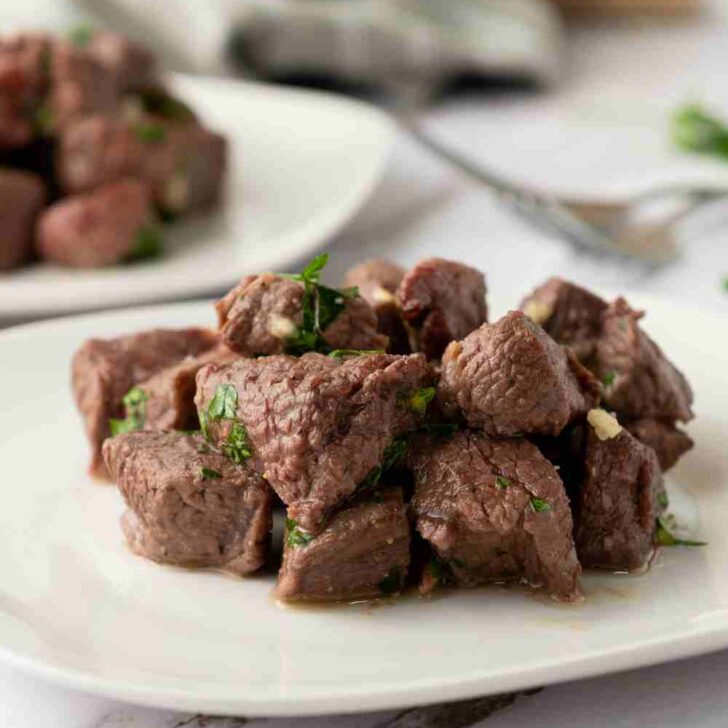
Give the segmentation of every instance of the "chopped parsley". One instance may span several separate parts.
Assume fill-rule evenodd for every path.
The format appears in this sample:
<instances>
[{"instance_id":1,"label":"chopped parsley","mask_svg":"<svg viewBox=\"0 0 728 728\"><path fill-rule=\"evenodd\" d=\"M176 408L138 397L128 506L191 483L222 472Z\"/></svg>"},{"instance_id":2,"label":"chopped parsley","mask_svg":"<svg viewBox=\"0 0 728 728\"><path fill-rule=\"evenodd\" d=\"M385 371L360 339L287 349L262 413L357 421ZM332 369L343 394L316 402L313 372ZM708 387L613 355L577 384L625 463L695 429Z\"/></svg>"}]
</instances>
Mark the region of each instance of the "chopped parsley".
<instances>
[{"instance_id":1,"label":"chopped parsley","mask_svg":"<svg viewBox=\"0 0 728 728\"><path fill-rule=\"evenodd\" d=\"M314 538L314 536L300 529L297 523L294 519L286 518L285 525L285 536L288 547L293 548L307 546Z\"/></svg>"},{"instance_id":2,"label":"chopped parsley","mask_svg":"<svg viewBox=\"0 0 728 728\"><path fill-rule=\"evenodd\" d=\"M377 586L382 594L387 595L395 594L401 590L401 571L399 566L393 566L390 570L386 577L379 582Z\"/></svg>"},{"instance_id":3,"label":"chopped parsley","mask_svg":"<svg viewBox=\"0 0 728 728\"><path fill-rule=\"evenodd\" d=\"M34 111L32 123L35 132L44 137L50 136L54 131L56 123L55 115L49 106L45 105L41 105Z\"/></svg>"},{"instance_id":4,"label":"chopped parsley","mask_svg":"<svg viewBox=\"0 0 728 728\"><path fill-rule=\"evenodd\" d=\"M616 372L612 370L605 373L603 377L602 382L605 388L611 387L614 382L616 378Z\"/></svg>"},{"instance_id":5,"label":"chopped parsley","mask_svg":"<svg viewBox=\"0 0 728 728\"><path fill-rule=\"evenodd\" d=\"M678 110L673 119L673 138L676 145L684 151L708 155L728 160L728 128L724 122L697 105L686 105Z\"/></svg>"},{"instance_id":6,"label":"chopped parsley","mask_svg":"<svg viewBox=\"0 0 728 728\"><path fill-rule=\"evenodd\" d=\"M495 478L495 487L499 490L505 490L511 486L511 481L507 478L500 475Z\"/></svg>"},{"instance_id":7,"label":"chopped parsley","mask_svg":"<svg viewBox=\"0 0 728 728\"><path fill-rule=\"evenodd\" d=\"M664 546L704 546L708 544L695 540L683 539L679 538L673 535L669 529L665 518L661 517L657 519L655 539L658 544Z\"/></svg>"},{"instance_id":8,"label":"chopped parsley","mask_svg":"<svg viewBox=\"0 0 728 728\"><path fill-rule=\"evenodd\" d=\"M223 478L222 477L221 473L213 469L207 468L203 466L200 470L200 473L203 480L210 480Z\"/></svg>"},{"instance_id":9,"label":"chopped parsley","mask_svg":"<svg viewBox=\"0 0 728 728\"><path fill-rule=\"evenodd\" d=\"M452 564L459 568L464 568L466 564L463 560L456 558L454 558L450 560Z\"/></svg>"},{"instance_id":10,"label":"chopped parsley","mask_svg":"<svg viewBox=\"0 0 728 728\"><path fill-rule=\"evenodd\" d=\"M162 237L160 229L153 225L143 225L137 232L135 237L134 244L128 256L128 261L136 261L154 258L159 256L162 251Z\"/></svg>"},{"instance_id":11,"label":"chopped parsley","mask_svg":"<svg viewBox=\"0 0 728 728\"><path fill-rule=\"evenodd\" d=\"M93 38L94 32L93 28L88 25L82 24L74 27L68 32L68 38L72 44L79 48L86 48Z\"/></svg>"},{"instance_id":12,"label":"chopped parsley","mask_svg":"<svg viewBox=\"0 0 728 728\"><path fill-rule=\"evenodd\" d=\"M407 402L409 409L418 414L425 415L430 402L434 399L436 392L436 387L426 387L416 390L407 400Z\"/></svg>"},{"instance_id":13,"label":"chopped parsley","mask_svg":"<svg viewBox=\"0 0 728 728\"><path fill-rule=\"evenodd\" d=\"M160 143L166 140L166 130L161 124L150 122L139 122L133 126L133 131L138 140L144 143Z\"/></svg>"},{"instance_id":14,"label":"chopped parsley","mask_svg":"<svg viewBox=\"0 0 728 728\"><path fill-rule=\"evenodd\" d=\"M669 505L669 498L666 491L662 490L664 491L659 492L657 496L657 500L658 504L664 508L667 508Z\"/></svg>"},{"instance_id":15,"label":"chopped parsley","mask_svg":"<svg viewBox=\"0 0 728 728\"><path fill-rule=\"evenodd\" d=\"M122 401L125 408L125 419L109 419L110 432L112 437L123 433L141 429L144 427L146 416L146 409L148 396L140 387L132 387L124 396Z\"/></svg>"},{"instance_id":16,"label":"chopped parsley","mask_svg":"<svg viewBox=\"0 0 728 728\"><path fill-rule=\"evenodd\" d=\"M306 266L300 274L282 274L282 276L302 283L304 287L304 293L302 301L302 324L287 343L286 352L295 355L300 355L309 351L315 351L328 354L332 350L323 337L323 332L338 316L346 308L346 300L358 296L358 289L352 288L338 290L327 287L320 283L320 274L330 258L326 253L317 256Z\"/></svg>"},{"instance_id":17,"label":"chopped parsley","mask_svg":"<svg viewBox=\"0 0 728 728\"><path fill-rule=\"evenodd\" d=\"M384 354L386 352L382 349L362 350L345 349L337 349L330 352L327 356L337 359L343 359L349 357L368 355Z\"/></svg>"},{"instance_id":18,"label":"chopped parsley","mask_svg":"<svg viewBox=\"0 0 728 728\"><path fill-rule=\"evenodd\" d=\"M551 505L544 500L534 497L530 497L530 505L532 509L535 513L539 513L544 512L551 510Z\"/></svg>"},{"instance_id":19,"label":"chopped parsley","mask_svg":"<svg viewBox=\"0 0 728 728\"><path fill-rule=\"evenodd\" d=\"M235 463L241 465L253 455L246 428L237 417L238 393L234 386L229 384L218 384L214 395L206 410L198 413L202 431L206 438L209 439L209 421L227 421L231 422L230 430L226 439L220 447L221 452Z\"/></svg>"},{"instance_id":20,"label":"chopped parsley","mask_svg":"<svg viewBox=\"0 0 728 728\"><path fill-rule=\"evenodd\" d=\"M162 88L156 87L141 91L139 96L143 109L147 112L153 115L180 122L191 121L195 119L194 113L189 106L180 100L172 96Z\"/></svg>"},{"instance_id":21,"label":"chopped parsley","mask_svg":"<svg viewBox=\"0 0 728 728\"><path fill-rule=\"evenodd\" d=\"M381 463L373 468L359 485L359 489L374 488L379 482L384 473L394 468L401 462L405 455L409 444L409 435L402 435L397 437L385 448Z\"/></svg>"}]
</instances>

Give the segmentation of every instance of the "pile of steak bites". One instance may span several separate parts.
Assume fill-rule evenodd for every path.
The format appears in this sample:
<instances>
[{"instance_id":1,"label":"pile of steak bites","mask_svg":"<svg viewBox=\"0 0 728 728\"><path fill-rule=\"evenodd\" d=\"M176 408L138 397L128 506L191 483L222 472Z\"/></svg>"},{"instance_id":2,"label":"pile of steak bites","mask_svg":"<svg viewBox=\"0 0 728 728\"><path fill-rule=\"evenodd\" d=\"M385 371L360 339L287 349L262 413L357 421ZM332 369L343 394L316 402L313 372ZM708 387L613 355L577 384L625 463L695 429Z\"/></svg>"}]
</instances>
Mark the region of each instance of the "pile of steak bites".
<instances>
[{"instance_id":1,"label":"pile of steak bites","mask_svg":"<svg viewBox=\"0 0 728 728\"><path fill-rule=\"evenodd\" d=\"M328 288L319 281L327 256L319 256L299 275L264 274L247 277L216 305L219 329L154 330L110 340L89 340L75 353L72 384L93 450L92 472L112 477L128 505L121 524L132 551L159 562L248 574L270 561L272 512L279 498L287 509L277 593L284 600L361 600L399 593L410 583L426 594L444 583L463 587L517 579L562 601L579 600L581 567L626 571L643 568L666 533L662 513L667 503L661 476L693 443L675 424L692 418L690 386L639 326L639 315L621 298L610 304L574 284L552 278L501 319L488 324L484 275L461 263L439 259L424 260L407 272L384 261L367 261L349 272L343 289Z\"/></svg>"},{"instance_id":2,"label":"pile of steak bites","mask_svg":"<svg viewBox=\"0 0 728 728\"><path fill-rule=\"evenodd\" d=\"M116 33L80 28L63 38L39 32L0 37L0 271L18 268L39 258L70 267L89 268L150 257L160 251L161 239L159 221L210 207L219 200L226 164L226 140L203 126L189 107L170 93L161 80L152 51Z\"/></svg>"}]
</instances>

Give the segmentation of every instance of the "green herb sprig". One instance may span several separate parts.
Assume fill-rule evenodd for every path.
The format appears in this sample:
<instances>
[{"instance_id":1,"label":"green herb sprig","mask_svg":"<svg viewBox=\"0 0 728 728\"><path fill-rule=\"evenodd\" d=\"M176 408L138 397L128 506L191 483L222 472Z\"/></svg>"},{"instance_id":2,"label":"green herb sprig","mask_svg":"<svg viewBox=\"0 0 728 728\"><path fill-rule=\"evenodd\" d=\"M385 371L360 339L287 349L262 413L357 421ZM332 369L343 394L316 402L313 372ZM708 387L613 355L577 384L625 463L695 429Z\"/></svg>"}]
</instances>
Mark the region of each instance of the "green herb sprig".
<instances>
[{"instance_id":1,"label":"green herb sprig","mask_svg":"<svg viewBox=\"0 0 728 728\"><path fill-rule=\"evenodd\" d=\"M137 231L132 249L126 259L131 262L135 261L151 259L159 256L162 251L162 235L161 231L157 226L151 225L144 225Z\"/></svg>"},{"instance_id":2,"label":"green herb sprig","mask_svg":"<svg viewBox=\"0 0 728 728\"><path fill-rule=\"evenodd\" d=\"M238 394L233 384L218 384L214 395L209 403L206 411L197 411L203 435L209 440L209 422L214 421L229 421L232 425L225 441L220 447L221 452L236 464L241 465L253 455L246 428L237 416Z\"/></svg>"},{"instance_id":3,"label":"green herb sprig","mask_svg":"<svg viewBox=\"0 0 728 728\"><path fill-rule=\"evenodd\" d=\"M366 355L376 355L385 353L384 349L361 350L347 349L338 349L331 351L328 355L330 358L341 359Z\"/></svg>"},{"instance_id":4,"label":"green herb sprig","mask_svg":"<svg viewBox=\"0 0 728 728\"><path fill-rule=\"evenodd\" d=\"M285 536L287 545L291 548L301 547L305 547L314 539L313 535L301 530L298 526L298 524L294 519L286 518L285 525Z\"/></svg>"},{"instance_id":5,"label":"green herb sprig","mask_svg":"<svg viewBox=\"0 0 728 728\"><path fill-rule=\"evenodd\" d=\"M200 468L200 474L203 480L211 480L223 478L222 477L221 473L213 469L208 468L204 466Z\"/></svg>"},{"instance_id":6,"label":"green herb sprig","mask_svg":"<svg viewBox=\"0 0 728 728\"><path fill-rule=\"evenodd\" d=\"M144 390L138 387L132 387L124 396L122 400L125 408L125 419L117 419L113 418L109 420L109 424L110 432L112 437L123 433L143 429L146 418L146 411L148 396Z\"/></svg>"},{"instance_id":7,"label":"green herb sprig","mask_svg":"<svg viewBox=\"0 0 728 728\"><path fill-rule=\"evenodd\" d=\"M703 546L708 545L704 542L678 538L669 530L667 519L663 517L659 517L656 524L655 539L658 544L664 546Z\"/></svg>"},{"instance_id":8,"label":"green herb sprig","mask_svg":"<svg viewBox=\"0 0 728 728\"><path fill-rule=\"evenodd\" d=\"M534 497L530 497L530 506L532 510L536 513L546 512L551 510L551 505L547 501Z\"/></svg>"},{"instance_id":9,"label":"green herb sprig","mask_svg":"<svg viewBox=\"0 0 728 728\"><path fill-rule=\"evenodd\" d=\"M407 400L407 404L410 410L421 415L425 415L429 405L436 395L436 387L426 387L416 390Z\"/></svg>"},{"instance_id":10,"label":"green herb sprig","mask_svg":"<svg viewBox=\"0 0 728 728\"><path fill-rule=\"evenodd\" d=\"M167 136L166 129L160 124L152 122L139 122L133 126L133 131L136 137L140 142L149 144L156 143L160 143L165 141Z\"/></svg>"}]
</instances>

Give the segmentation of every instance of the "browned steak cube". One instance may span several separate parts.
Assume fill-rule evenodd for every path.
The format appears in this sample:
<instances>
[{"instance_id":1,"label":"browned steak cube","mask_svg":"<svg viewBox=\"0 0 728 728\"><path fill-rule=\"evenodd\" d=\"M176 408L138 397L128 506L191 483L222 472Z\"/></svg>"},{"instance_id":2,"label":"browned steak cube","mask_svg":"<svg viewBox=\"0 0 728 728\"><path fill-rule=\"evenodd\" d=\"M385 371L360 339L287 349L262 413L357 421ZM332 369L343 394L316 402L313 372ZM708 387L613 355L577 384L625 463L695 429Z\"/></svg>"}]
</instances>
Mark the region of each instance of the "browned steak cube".
<instances>
[{"instance_id":1,"label":"browned steak cube","mask_svg":"<svg viewBox=\"0 0 728 728\"><path fill-rule=\"evenodd\" d=\"M246 356L272 355L286 352L296 339L303 322L304 283L269 273L258 276L247 276L221 300L216 305L222 339L230 349ZM326 344L332 349L370 350L386 348L387 338L377 332L377 320L373 310L361 297L346 297L342 294L339 299L343 310L323 329L322 336Z\"/></svg>"},{"instance_id":2,"label":"browned steak cube","mask_svg":"<svg viewBox=\"0 0 728 728\"><path fill-rule=\"evenodd\" d=\"M401 591L408 571L410 556L410 530L401 489L389 488L376 493L372 499L362 501L343 508L330 518L321 532L314 537L298 529L296 522L288 519L284 543L284 557L278 579L277 596L285 600L357 600L381 597Z\"/></svg>"},{"instance_id":3,"label":"browned steak cube","mask_svg":"<svg viewBox=\"0 0 728 728\"><path fill-rule=\"evenodd\" d=\"M593 410L589 415L584 476L579 499L576 505L576 521L575 538L579 559L584 567L626 571L638 569L645 565L653 552L653 539L660 510L658 496L662 489L661 473L655 452L635 439L627 430L620 427L615 419L603 410Z\"/></svg>"},{"instance_id":4,"label":"browned steak cube","mask_svg":"<svg viewBox=\"0 0 728 728\"><path fill-rule=\"evenodd\" d=\"M529 318L543 327L546 332L560 344L570 346L582 362L586 363L591 359L602 324L602 315L607 307L606 301L587 290L568 281L558 278L550 278L523 300L520 307Z\"/></svg>"},{"instance_id":5,"label":"browned steak cube","mask_svg":"<svg viewBox=\"0 0 728 728\"><path fill-rule=\"evenodd\" d=\"M101 267L144 256L149 252L153 254L157 251L160 233L152 223L154 217L148 186L136 180L127 179L108 184L89 192L64 198L47 208L39 218L37 234L37 251L42 258L66 266L81 268ZM154 247L147 248L151 241Z\"/></svg>"},{"instance_id":6,"label":"browned steak cube","mask_svg":"<svg viewBox=\"0 0 728 728\"><path fill-rule=\"evenodd\" d=\"M432 383L432 373L422 355L399 357L384 354L353 357L345 361L309 352L299 358L279 356L239 360L227 366L208 365L198 372L196 402L201 420L214 444L235 459L245 461L265 477L289 508L289 514L305 531L314 532L320 529L329 511L349 496L382 461L386 448L395 437L414 428L424 417L427 399L417 396Z\"/></svg>"},{"instance_id":7,"label":"browned steak cube","mask_svg":"<svg viewBox=\"0 0 728 728\"><path fill-rule=\"evenodd\" d=\"M54 41L51 46L49 72L50 76L50 84L49 93L45 103L47 111L47 131L56 133L75 120L91 113L109 113L119 109L120 95L115 80L87 49L78 47L72 43L61 41Z\"/></svg>"},{"instance_id":8,"label":"browned steak cube","mask_svg":"<svg viewBox=\"0 0 728 728\"><path fill-rule=\"evenodd\" d=\"M643 332L638 323L643 314L630 308L625 299L619 298L609 306L604 315L602 332L596 350L595 374L604 384L604 401L608 408L617 412L625 419L658 418L672 420L689 421L693 416L691 408L693 396L690 386L684 376L669 361L658 346Z\"/></svg>"},{"instance_id":9,"label":"browned steak cube","mask_svg":"<svg viewBox=\"0 0 728 728\"><path fill-rule=\"evenodd\" d=\"M0 169L0 270L8 270L19 266L28 261L32 253L36 218L45 201L46 191L42 179L33 173L16 170Z\"/></svg>"},{"instance_id":10,"label":"browned steak cube","mask_svg":"<svg viewBox=\"0 0 728 728\"><path fill-rule=\"evenodd\" d=\"M413 349L424 352L429 359L439 358L450 341L464 338L487 320L486 291L485 278L481 272L458 262L436 258L432 258L419 263L405 275L397 291L396 297L403 316L410 326Z\"/></svg>"},{"instance_id":11,"label":"browned steak cube","mask_svg":"<svg viewBox=\"0 0 728 728\"><path fill-rule=\"evenodd\" d=\"M215 567L241 576L252 573L264 564L271 530L271 493L264 480L247 468L238 467L208 446L202 437L170 432L130 432L106 440L103 447L104 460L113 480L118 486L129 508L122 518L122 527L129 546L137 554L157 562L189 567Z\"/></svg>"},{"instance_id":12,"label":"browned steak cube","mask_svg":"<svg viewBox=\"0 0 728 728\"><path fill-rule=\"evenodd\" d=\"M200 427L194 400L196 391L195 379L198 371L204 366L211 363L222 364L230 363L239 357L222 345L196 356L187 357L180 362L155 374L149 379L136 385L146 396L146 415L144 428L155 430L194 430Z\"/></svg>"},{"instance_id":13,"label":"browned steak cube","mask_svg":"<svg viewBox=\"0 0 728 728\"><path fill-rule=\"evenodd\" d=\"M601 387L591 374L580 365L572 351L557 344L544 331L521 312L512 311L495 323L484 325L461 341L451 343L443 355L441 380L438 391L438 399L444 412L451 416L461 414L470 426L484 429L489 435L504 436L527 434L558 435L571 421L583 415L598 402Z\"/></svg>"},{"instance_id":14,"label":"browned steak cube","mask_svg":"<svg viewBox=\"0 0 728 728\"><path fill-rule=\"evenodd\" d=\"M381 259L370 259L348 270L344 280L344 287L357 287L361 296L374 310L378 321L378 331L389 338L388 351L399 354L410 353L408 334L396 302L395 294L405 274L405 270L397 265Z\"/></svg>"},{"instance_id":15,"label":"browned steak cube","mask_svg":"<svg viewBox=\"0 0 728 728\"><path fill-rule=\"evenodd\" d=\"M36 130L36 113L48 85L47 70L50 42L48 36L41 34L21 34L0 39L0 150L20 148L30 143Z\"/></svg>"},{"instance_id":16,"label":"browned steak cube","mask_svg":"<svg viewBox=\"0 0 728 728\"><path fill-rule=\"evenodd\" d=\"M682 456L692 448L694 444L692 439L684 432L675 426L674 422L648 418L624 422L626 429L641 442L654 450L658 458L661 470L665 472L672 468Z\"/></svg>"},{"instance_id":17,"label":"browned steak cube","mask_svg":"<svg viewBox=\"0 0 728 728\"><path fill-rule=\"evenodd\" d=\"M94 31L85 47L93 58L103 66L109 76L114 79L117 89L122 92L132 92L147 88L155 81L156 73L156 65L154 55L150 49L120 34L108 31Z\"/></svg>"},{"instance_id":18,"label":"browned steak cube","mask_svg":"<svg viewBox=\"0 0 728 728\"><path fill-rule=\"evenodd\" d=\"M86 431L92 450L91 473L100 476L105 474L101 453L102 442L110 435L109 419L124 417L125 410L122 398L134 385L147 380L156 373L169 367L189 356L196 356L218 345L218 339L214 332L204 329L190 328L181 330L155 329L137 334L110 339L93 339L86 341L74 355L72 363L72 382L75 400L84 422Z\"/></svg>"},{"instance_id":19,"label":"browned steak cube","mask_svg":"<svg viewBox=\"0 0 728 728\"><path fill-rule=\"evenodd\" d=\"M521 579L534 586L541 586L555 598L568 601L580 598L579 578L580 570L572 537L572 517L566 493L557 472L536 447L524 439L491 440L484 433L463 430L451 437L418 436L410 447L409 462L414 472L415 492L411 505L417 530L431 544L437 557L446 567L457 585L468 586L512 579Z\"/></svg>"}]
</instances>

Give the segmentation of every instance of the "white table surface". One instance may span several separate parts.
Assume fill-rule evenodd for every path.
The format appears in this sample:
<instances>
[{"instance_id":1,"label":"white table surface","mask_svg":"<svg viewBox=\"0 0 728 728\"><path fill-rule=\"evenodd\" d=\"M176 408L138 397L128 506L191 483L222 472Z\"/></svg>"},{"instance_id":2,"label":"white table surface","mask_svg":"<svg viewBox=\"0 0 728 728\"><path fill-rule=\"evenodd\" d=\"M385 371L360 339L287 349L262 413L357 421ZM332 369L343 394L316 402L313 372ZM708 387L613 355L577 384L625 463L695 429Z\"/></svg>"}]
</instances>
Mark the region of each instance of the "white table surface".
<instances>
[{"instance_id":1,"label":"white table surface","mask_svg":"<svg viewBox=\"0 0 728 728\"><path fill-rule=\"evenodd\" d=\"M549 95L454 100L427 116L432 131L518 179L570 192L615 194L646 185L694 179L728 182L728 165L678 155L671 150L666 133L670 110L684 100L702 100L728 113L728 9L717 1L710 16L687 27L601 26L575 32L568 62L568 78L561 88ZM387 176L378 192L332 247L335 275L363 256L386 255L407 264L430 254L467 259L486 271L491 291L514 300L548 275L559 274L596 287L647 292L725 312L728 323L728 294L721 282L728 274L728 209L716 210L691 228L680 263L648 276L640 269L576 255L563 244L536 233L498 206L486 193L443 166L407 139L399 140ZM482 723L492 728L538 725L542 728L625 728L649 726L668 728L725 726L728 713L728 652L662 666L550 688L536 695L522 698ZM9 728L231 728L243 722L230 719L207 719L137 708L64 690L0 666L0 727ZM265 722L269 726L375 726L386 717L381 715Z\"/></svg>"}]
</instances>

